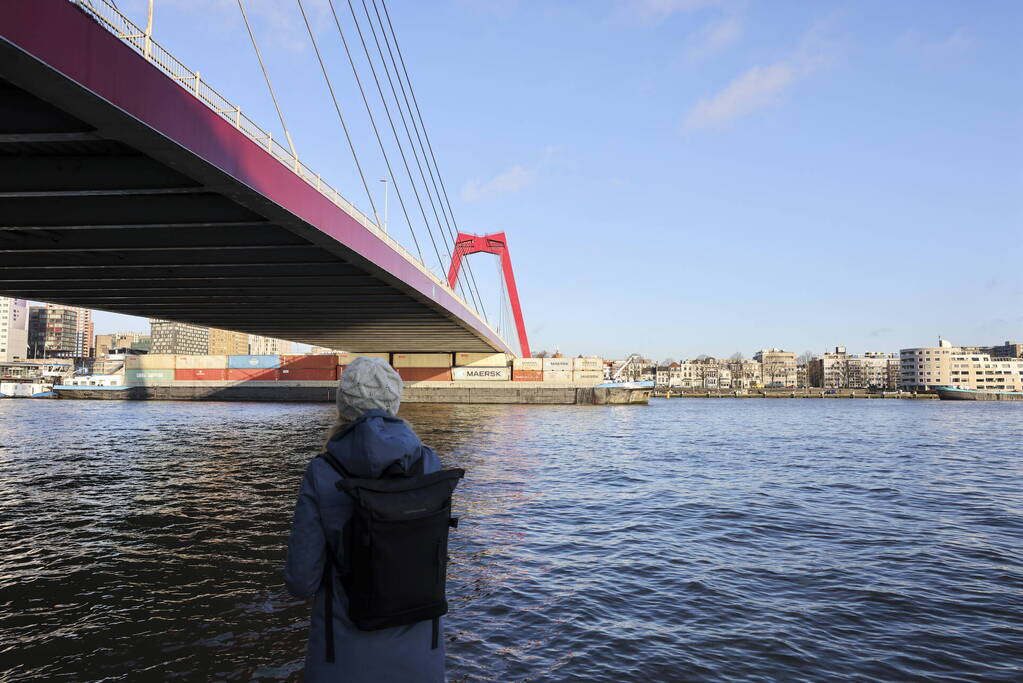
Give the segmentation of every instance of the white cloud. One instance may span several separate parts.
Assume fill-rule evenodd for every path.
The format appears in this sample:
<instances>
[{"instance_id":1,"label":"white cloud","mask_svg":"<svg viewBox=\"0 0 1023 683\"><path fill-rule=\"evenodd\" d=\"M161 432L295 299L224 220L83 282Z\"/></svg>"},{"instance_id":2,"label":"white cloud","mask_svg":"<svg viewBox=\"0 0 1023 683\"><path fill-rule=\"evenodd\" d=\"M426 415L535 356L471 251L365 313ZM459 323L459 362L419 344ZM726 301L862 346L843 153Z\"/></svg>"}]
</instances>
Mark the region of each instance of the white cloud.
<instances>
[{"instance_id":1,"label":"white cloud","mask_svg":"<svg viewBox=\"0 0 1023 683\"><path fill-rule=\"evenodd\" d=\"M720 19L708 22L688 39L685 54L688 61L693 62L703 61L724 50L739 40L743 32L743 23L738 15L732 14Z\"/></svg>"},{"instance_id":2,"label":"white cloud","mask_svg":"<svg viewBox=\"0 0 1023 683\"><path fill-rule=\"evenodd\" d=\"M471 202L492 199L506 195L518 193L535 182L545 169L553 165L565 165L565 161L562 148L558 146L548 146L543 149L540 159L535 164L516 164L488 180L472 179L463 186L461 193L462 201Z\"/></svg>"},{"instance_id":3,"label":"white cloud","mask_svg":"<svg viewBox=\"0 0 1023 683\"><path fill-rule=\"evenodd\" d=\"M767 65L756 65L736 77L719 91L703 98L686 114L683 123L683 130L688 131L724 127L743 117L773 104L791 87L825 67L832 61L835 50L835 43L827 38L827 23L818 23L808 30L794 54L787 58Z\"/></svg>"},{"instance_id":4,"label":"white cloud","mask_svg":"<svg viewBox=\"0 0 1023 683\"><path fill-rule=\"evenodd\" d=\"M972 34L964 27L959 27L946 37L937 39L924 36L913 30L907 31L899 40L900 45L913 51L927 59L935 59L953 56L964 53L975 47L976 41Z\"/></svg>"},{"instance_id":5,"label":"white cloud","mask_svg":"<svg viewBox=\"0 0 1023 683\"><path fill-rule=\"evenodd\" d=\"M461 194L463 201L470 202L491 199L505 195L517 193L532 183L535 179L535 171L520 165L516 165L486 181L475 179L469 181L463 188Z\"/></svg>"},{"instance_id":6,"label":"white cloud","mask_svg":"<svg viewBox=\"0 0 1023 683\"><path fill-rule=\"evenodd\" d=\"M642 23L655 24L663 22L672 16L679 13L688 13L719 4L719 0L619 0L619 14L637 20Z\"/></svg>"}]
</instances>

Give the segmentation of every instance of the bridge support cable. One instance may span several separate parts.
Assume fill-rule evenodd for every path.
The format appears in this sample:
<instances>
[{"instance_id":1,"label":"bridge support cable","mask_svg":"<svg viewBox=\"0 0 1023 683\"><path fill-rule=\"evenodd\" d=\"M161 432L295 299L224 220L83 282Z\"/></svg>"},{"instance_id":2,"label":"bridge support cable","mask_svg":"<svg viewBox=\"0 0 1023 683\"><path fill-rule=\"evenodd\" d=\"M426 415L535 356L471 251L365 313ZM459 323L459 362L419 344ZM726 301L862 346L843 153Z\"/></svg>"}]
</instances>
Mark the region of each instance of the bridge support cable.
<instances>
[{"instance_id":1,"label":"bridge support cable","mask_svg":"<svg viewBox=\"0 0 1023 683\"><path fill-rule=\"evenodd\" d=\"M418 119L418 128L422 128L422 134L433 166L436 170L436 175L454 230L461 234L450 201L436 158L421 112L397 38L389 12L386 0L380 0L397 57L397 62L401 67L401 71L404 75L404 82L407 86L412 106L415 110L416 117L412 120ZM478 288L471 266L467 263L466 268L474 287ZM376 0L372 0L379 17L379 13L376 7ZM486 318L486 312L482 309L481 314ZM381 20L381 28L383 32L383 24ZM399 75L399 83L403 82ZM392 62L395 56L392 54ZM397 74L397 64L395 68Z\"/></svg>"},{"instance_id":2,"label":"bridge support cable","mask_svg":"<svg viewBox=\"0 0 1023 683\"><path fill-rule=\"evenodd\" d=\"M250 24L243 4L243 0L237 0L238 5L249 36L258 60L274 105L281 124L292 155L297 162L298 156L291 136L284 119L281 108L277 99L266 67Z\"/></svg>"},{"instance_id":3,"label":"bridge support cable","mask_svg":"<svg viewBox=\"0 0 1023 683\"><path fill-rule=\"evenodd\" d=\"M301 13L317 58L319 63L330 95L335 107L362 183L373 211L375 222L379 227L380 219L373 198L367 183L345 119L343 115L327 71L301 0L296 0ZM420 260L423 260L420 253Z\"/></svg>"},{"instance_id":4,"label":"bridge support cable","mask_svg":"<svg viewBox=\"0 0 1023 683\"><path fill-rule=\"evenodd\" d=\"M414 229L412 221L401 193L399 184L395 182L395 176L388 156L364 89L357 69L342 28L335 11L332 0L330 8L334 19L346 54L352 69L354 77L364 104L390 178L414 243L422 261L423 260L422 251Z\"/></svg>"},{"instance_id":5,"label":"bridge support cable","mask_svg":"<svg viewBox=\"0 0 1023 683\"><path fill-rule=\"evenodd\" d=\"M393 54L390 65L381 46L380 35L384 35L386 44L387 38L383 31L383 26L381 22L379 35L365 0L360 0L370 29L379 58L389 85L390 91L398 110L408 142L413 154L422 184L432 210L439 232L444 236L444 226L440 215L444 214L444 223L447 223L447 237L451 240L441 239L447 245L455 242L455 234L452 230L438 193L436 203L433 198L437 187L434 182L434 192L431 191L427 175L423 168L423 164L426 159L425 150L420 158L421 141L418 149L409 128L409 123L402 105L402 99L408 100L404 96L404 89L399 82L403 97L399 98L391 73L393 67L395 77L400 78L396 63L393 62ZM482 306L482 298L479 294L478 289L474 291L472 287L475 282L474 277L469 284L469 292L477 309L485 313ZM381 20L374 4L374 9L377 16L377 22ZM351 9L355 18L351 0L347 0ZM451 250L446 248L449 259L452 255ZM433 176L432 170L427 161L427 168ZM438 212L437 204L441 204L441 211ZM412 113L410 109L408 118L412 118ZM413 118L413 129L415 129L415 123ZM416 129L416 136L418 139L418 129ZM370 58L367 49L367 60ZM388 53L390 53L390 47L388 43ZM384 98L382 92L380 98ZM362 34L360 29L360 39ZM365 49L365 41L363 43Z\"/></svg>"},{"instance_id":6,"label":"bridge support cable","mask_svg":"<svg viewBox=\"0 0 1023 683\"><path fill-rule=\"evenodd\" d=\"M411 186L439 262L439 266L443 270L444 261L441 255L421 198L402 144L375 67L367 46L362 29L350 0L348 0L349 9L358 34L380 98L401 157ZM447 243L442 239L446 251L450 258L451 252L447 247ZM333 12L333 0L328 0Z\"/></svg>"}]
</instances>

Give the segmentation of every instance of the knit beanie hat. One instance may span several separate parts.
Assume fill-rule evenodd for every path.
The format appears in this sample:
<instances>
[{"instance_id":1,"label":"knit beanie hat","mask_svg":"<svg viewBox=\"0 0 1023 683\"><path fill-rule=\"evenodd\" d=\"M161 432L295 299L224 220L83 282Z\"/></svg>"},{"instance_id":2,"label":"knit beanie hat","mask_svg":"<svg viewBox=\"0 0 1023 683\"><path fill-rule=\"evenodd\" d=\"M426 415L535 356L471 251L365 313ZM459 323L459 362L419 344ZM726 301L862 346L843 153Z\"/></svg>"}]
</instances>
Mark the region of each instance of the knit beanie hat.
<instances>
[{"instance_id":1,"label":"knit beanie hat","mask_svg":"<svg viewBox=\"0 0 1023 683\"><path fill-rule=\"evenodd\" d=\"M398 412L403 388L403 382L400 376L384 359L360 356L354 359L343 371L339 384L337 396L337 408L340 415L345 421L351 421L360 417L366 412L373 409L381 409L395 416Z\"/></svg>"}]
</instances>

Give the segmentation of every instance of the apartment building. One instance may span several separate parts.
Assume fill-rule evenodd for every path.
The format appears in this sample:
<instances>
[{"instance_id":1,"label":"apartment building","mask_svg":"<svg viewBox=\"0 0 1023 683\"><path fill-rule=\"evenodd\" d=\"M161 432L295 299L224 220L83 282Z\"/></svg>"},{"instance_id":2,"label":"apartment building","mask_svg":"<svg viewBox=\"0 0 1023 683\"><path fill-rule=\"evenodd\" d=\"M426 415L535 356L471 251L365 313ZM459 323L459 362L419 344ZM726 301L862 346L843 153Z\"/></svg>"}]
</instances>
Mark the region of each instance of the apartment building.
<instances>
[{"instance_id":1,"label":"apartment building","mask_svg":"<svg viewBox=\"0 0 1023 683\"><path fill-rule=\"evenodd\" d=\"M951 384L952 356L963 356L963 349L952 345L948 340L940 339L937 347L917 347L900 350L901 370L901 387L910 391L927 391L939 386Z\"/></svg>"},{"instance_id":2,"label":"apartment building","mask_svg":"<svg viewBox=\"0 0 1023 683\"><path fill-rule=\"evenodd\" d=\"M251 335L249 339L249 353L255 355L261 355L265 354L272 355L288 354L293 353L293 344L291 341L254 335Z\"/></svg>"},{"instance_id":3,"label":"apartment building","mask_svg":"<svg viewBox=\"0 0 1023 683\"><path fill-rule=\"evenodd\" d=\"M65 358L70 359L81 357L79 339L77 331L79 325L77 309L46 305L42 306L30 306L28 320L28 354L30 358L42 359L51 358Z\"/></svg>"},{"instance_id":4,"label":"apartment building","mask_svg":"<svg viewBox=\"0 0 1023 683\"><path fill-rule=\"evenodd\" d=\"M250 343L250 334L214 328L208 328L208 355L245 355L249 353Z\"/></svg>"},{"instance_id":5,"label":"apartment building","mask_svg":"<svg viewBox=\"0 0 1023 683\"><path fill-rule=\"evenodd\" d=\"M1023 391L1023 358L993 357L988 354L961 354L952 354L949 373L950 385L961 388L1006 391Z\"/></svg>"},{"instance_id":6,"label":"apartment building","mask_svg":"<svg viewBox=\"0 0 1023 683\"><path fill-rule=\"evenodd\" d=\"M156 319L151 319L151 353L156 354L207 355L209 341L208 328L180 322Z\"/></svg>"},{"instance_id":7,"label":"apartment building","mask_svg":"<svg viewBox=\"0 0 1023 683\"><path fill-rule=\"evenodd\" d=\"M831 389L845 388L862 389L874 388L892 390L898 389L901 363L900 358L893 354L886 354L882 352L867 352L861 356L849 354L844 346L839 346L832 352L828 352L808 362L808 372L809 386Z\"/></svg>"},{"instance_id":8,"label":"apartment building","mask_svg":"<svg viewBox=\"0 0 1023 683\"><path fill-rule=\"evenodd\" d=\"M764 386L770 388L795 388L797 384L797 353L789 352L776 348L759 350L754 356L754 360L760 363Z\"/></svg>"},{"instance_id":9,"label":"apartment building","mask_svg":"<svg viewBox=\"0 0 1023 683\"><path fill-rule=\"evenodd\" d=\"M734 389L747 389L760 387L763 381L761 365L758 361L745 360L728 361L727 365L730 372L731 380L731 387Z\"/></svg>"},{"instance_id":10,"label":"apartment building","mask_svg":"<svg viewBox=\"0 0 1023 683\"><path fill-rule=\"evenodd\" d=\"M992 359L999 358L1023 358L1023 343L1011 341L1007 341L1002 345L987 347L986 351Z\"/></svg>"},{"instance_id":11,"label":"apartment building","mask_svg":"<svg viewBox=\"0 0 1023 683\"><path fill-rule=\"evenodd\" d=\"M94 348L95 358L99 361L107 360L112 351L122 349L130 349L134 351L149 351L151 344L151 338L149 334L130 332L102 334L95 336Z\"/></svg>"},{"instance_id":12,"label":"apartment building","mask_svg":"<svg viewBox=\"0 0 1023 683\"><path fill-rule=\"evenodd\" d=\"M0 362L9 362L26 360L28 351L28 308L26 300L7 297L0 297Z\"/></svg>"}]
</instances>

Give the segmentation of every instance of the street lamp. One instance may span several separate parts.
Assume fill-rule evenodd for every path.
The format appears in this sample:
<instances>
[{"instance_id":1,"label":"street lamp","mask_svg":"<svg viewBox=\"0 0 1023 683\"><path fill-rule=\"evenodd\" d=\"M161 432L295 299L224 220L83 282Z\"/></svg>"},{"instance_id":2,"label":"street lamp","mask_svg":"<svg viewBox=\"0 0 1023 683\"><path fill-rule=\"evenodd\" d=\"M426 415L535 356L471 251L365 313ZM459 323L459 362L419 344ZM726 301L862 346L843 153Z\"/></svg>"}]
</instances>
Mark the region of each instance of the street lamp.
<instances>
[{"instance_id":1,"label":"street lamp","mask_svg":"<svg viewBox=\"0 0 1023 683\"><path fill-rule=\"evenodd\" d=\"M388 210L388 179L379 179L379 183L380 182L384 184L384 206L383 229L385 233L387 232Z\"/></svg>"}]
</instances>

